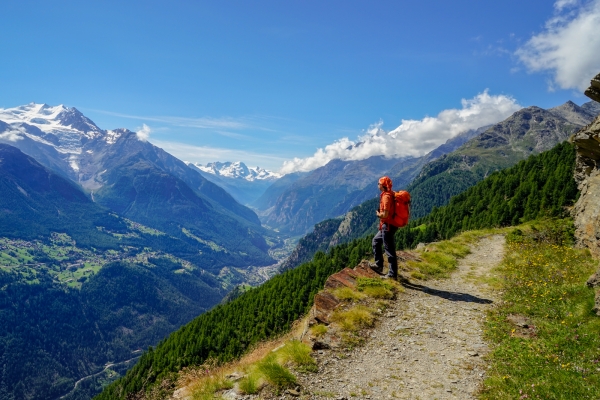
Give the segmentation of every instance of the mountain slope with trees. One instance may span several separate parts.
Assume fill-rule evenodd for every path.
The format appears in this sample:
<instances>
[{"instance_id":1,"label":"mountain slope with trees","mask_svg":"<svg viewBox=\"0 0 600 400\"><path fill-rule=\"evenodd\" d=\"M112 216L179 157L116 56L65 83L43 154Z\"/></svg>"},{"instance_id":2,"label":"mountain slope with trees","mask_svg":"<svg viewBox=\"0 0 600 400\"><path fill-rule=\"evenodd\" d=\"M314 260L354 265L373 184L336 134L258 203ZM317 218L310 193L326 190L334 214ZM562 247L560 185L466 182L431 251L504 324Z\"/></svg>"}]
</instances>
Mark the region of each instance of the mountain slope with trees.
<instances>
[{"instance_id":1,"label":"mountain slope with trees","mask_svg":"<svg viewBox=\"0 0 600 400\"><path fill-rule=\"evenodd\" d=\"M532 154L537 154L565 140L585 123L590 123L600 109L600 103L593 101L585 103L580 107L570 101L560 106L546 110L536 107L530 107L520 110L504 121L483 130L481 134L472 138L454 152L443 154L435 160L429 159L415 171L414 166L399 164L387 174L393 179L395 190L406 189L412 194L411 217L416 218L426 215L434 208L447 204L450 198L462 192L493 172L510 166ZM326 249L336 244L354 239L375 230L376 218L372 210L376 209L378 200L372 199L351 210L341 219L334 219L327 223L328 232L332 232L332 224L340 223L338 231L328 236L323 232L315 232L301 240L294 252L294 257L283 264L287 268L291 268L312 257L314 248ZM321 241L318 245L310 243L312 237L319 237ZM319 230L326 225L320 224L314 230ZM376 189L376 181L371 186ZM406 180L407 175L412 181Z\"/></svg>"},{"instance_id":2,"label":"mountain slope with trees","mask_svg":"<svg viewBox=\"0 0 600 400\"><path fill-rule=\"evenodd\" d=\"M242 271L245 265L233 256L190 235L175 237L121 217L93 202L70 180L44 167L15 147L0 143L0 310L0 357L5 368L0 371L0 399L53 399L70 391L79 379L102 370L107 362L120 362L140 356L142 349L155 344L185 323L219 303L233 285L244 282L244 276L232 266L239 264ZM124 371L127 365L122 365L110 376L102 375L82 386L66 399L89 398L100 390L102 384ZM237 248L244 252L244 242L238 242ZM226 265L229 272L217 276Z\"/></svg>"},{"instance_id":3,"label":"mountain slope with trees","mask_svg":"<svg viewBox=\"0 0 600 400\"><path fill-rule=\"evenodd\" d=\"M144 354L136 366L123 377L101 393L96 399L124 399L127 395L146 390L149 386L164 379L174 379L178 371L187 366L202 364L209 356L225 361L238 357L256 342L272 337L289 328L293 321L308 310L316 293L330 274L348 266L355 266L371 250L371 235L332 248L326 253L318 252L311 261L277 276L260 287L253 289L230 302L202 315ZM431 241L446 237L463 229L508 225L515 221L524 221L544 215L561 215L565 207L572 205L578 195L573 178L574 150L570 144L564 143L547 152L533 156L513 167L492 175L446 206L435 210L430 216L415 221L397 232L399 248L413 245L419 241Z\"/></svg>"}]
</instances>

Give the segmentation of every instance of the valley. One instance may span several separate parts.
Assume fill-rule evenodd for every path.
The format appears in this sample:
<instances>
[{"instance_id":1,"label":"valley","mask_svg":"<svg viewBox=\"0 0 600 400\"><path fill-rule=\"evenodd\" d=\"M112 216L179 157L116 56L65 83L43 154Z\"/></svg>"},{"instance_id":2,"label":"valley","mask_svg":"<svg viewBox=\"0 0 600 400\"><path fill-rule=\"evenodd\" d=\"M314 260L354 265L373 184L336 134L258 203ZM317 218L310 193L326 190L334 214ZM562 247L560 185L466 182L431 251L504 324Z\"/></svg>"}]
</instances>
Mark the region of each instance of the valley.
<instances>
[{"instance_id":1,"label":"valley","mask_svg":"<svg viewBox=\"0 0 600 400\"><path fill-rule=\"evenodd\" d=\"M495 187L506 178L493 171L505 169L532 154L544 154L543 158L521 166L510 173L524 175L525 171L548 168L553 182L572 180L570 172L555 165L574 162L567 145L546 152L592 118L585 108L570 103L556 109L525 108L499 124L470 131L421 158L386 159L378 157L360 161L335 161L310 173L280 177L236 163L215 164L210 171L182 162L126 130L104 131L76 110L35 104L21 107L22 114L45 112L57 116L50 130L33 117L25 122L11 119L12 127L20 126L22 139L0 145L0 183L5 194L0 200L3 222L0 226L0 286L5 306L0 313L1 319L15 323L2 325L3 354L22 354L29 364L38 366L60 378L50 379L42 373L32 378L17 364L3 379L16 382L33 379L29 385L35 399L87 399L115 380L126 378L138 353L191 324L204 324L216 307L254 307L262 290L285 295L284 305L274 305L251 328L227 326L225 358L241 354L248 346L285 329L306 307L319 284L331 272L370 253L370 244L363 238L374 230L374 200L369 200L372 181L382 174L390 174L398 185L407 185L414 197L413 222L399 233L398 243L402 249L452 235L461 229L474 229L493 222L502 225L524 218L537 218L540 204L555 204L543 210L557 215L576 193L572 183L562 185L559 191L538 187L539 202L528 202L525 208L514 207L518 200L501 205L496 198L484 200L496 209L493 219L470 219L472 210L481 206L468 202L490 192L487 188L468 191L482 180ZM450 214L439 211L456 195L450 207L465 203L452 213L461 216L462 224L443 220ZM203 334L212 354L222 354L225 336L213 342L208 331ZM169 368L200 360L205 356L191 355L191 360L171 360ZM289 273L299 274L304 286L281 280ZM535 185L516 193L520 200L534 196ZM296 270L300 264L315 262L316 271ZM515 182L503 186L504 196L514 195ZM31 331L28 341L16 340L24 329ZM235 200L261 205L256 212ZM16 385L12 393L19 398L24 392L24 387ZM31 339L41 345L25 350ZM237 318L227 310L222 319ZM147 363L142 356L136 365ZM313 225L315 230L302 237Z\"/></svg>"}]
</instances>

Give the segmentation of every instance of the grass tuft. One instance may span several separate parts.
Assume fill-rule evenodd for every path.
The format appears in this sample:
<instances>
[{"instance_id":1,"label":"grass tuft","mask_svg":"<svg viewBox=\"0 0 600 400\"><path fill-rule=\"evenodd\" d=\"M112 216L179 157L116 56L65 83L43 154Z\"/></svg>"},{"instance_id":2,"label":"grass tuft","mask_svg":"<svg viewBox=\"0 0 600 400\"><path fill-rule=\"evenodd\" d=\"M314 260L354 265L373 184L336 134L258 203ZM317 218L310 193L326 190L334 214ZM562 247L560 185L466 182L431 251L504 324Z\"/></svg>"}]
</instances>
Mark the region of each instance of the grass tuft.
<instances>
[{"instance_id":1,"label":"grass tuft","mask_svg":"<svg viewBox=\"0 0 600 400\"><path fill-rule=\"evenodd\" d=\"M359 300L365 297L364 296L364 295L348 287L341 287L333 290L332 291L333 295L337 298L343 301L352 301Z\"/></svg>"},{"instance_id":2,"label":"grass tuft","mask_svg":"<svg viewBox=\"0 0 600 400\"><path fill-rule=\"evenodd\" d=\"M259 384L260 378L256 373L251 373L240 380L239 385L239 389L245 394L252 395L258 393L260 387Z\"/></svg>"},{"instance_id":3,"label":"grass tuft","mask_svg":"<svg viewBox=\"0 0 600 400\"><path fill-rule=\"evenodd\" d=\"M345 311L333 311L332 320L338 324L343 332L356 332L360 329L370 327L374 324L374 315L371 309L361 305L357 305Z\"/></svg>"},{"instance_id":4,"label":"grass tuft","mask_svg":"<svg viewBox=\"0 0 600 400\"><path fill-rule=\"evenodd\" d=\"M218 372L213 375L207 377L196 382L197 383L190 388L192 393L192 400L205 400L214 399L214 394L220 391L233 388L233 384L230 380L226 379L223 373Z\"/></svg>"},{"instance_id":5,"label":"grass tuft","mask_svg":"<svg viewBox=\"0 0 600 400\"><path fill-rule=\"evenodd\" d=\"M315 324L317 325L313 325L310 329L313 336L318 338L319 337L323 336L328 330L327 326L326 326L322 324Z\"/></svg>"},{"instance_id":6,"label":"grass tuft","mask_svg":"<svg viewBox=\"0 0 600 400\"><path fill-rule=\"evenodd\" d=\"M363 277L357 279L357 287L359 291L368 296L377 299L393 299L397 290L397 286L389 281L379 279L367 278L361 278Z\"/></svg>"},{"instance_id":7,"label":"grass tuft","mask_svg":"<svg viewBox=\"0 0 600 400\"><path fill-rule=\"evenodd\" d=\"M290 340L282 348L277 351L277 357L282 364L292 364L296 369L301 371L316 372L318 369L315 361L310 354L312 349L308 345L296 340Z\"/></svg>"},{"instance_id":8,"label":"grass tuft","mask_svg":"<svg viewBox=\"0 0 600 400\"><path fill-rule=\"evenodd\" d=\"M281 389L291 386L296 383L296 377L286 368L278 363L274 354L268 356L257 364L257 371L264 376L264 378L276 388Z\"/></svg>"}]
</instances>

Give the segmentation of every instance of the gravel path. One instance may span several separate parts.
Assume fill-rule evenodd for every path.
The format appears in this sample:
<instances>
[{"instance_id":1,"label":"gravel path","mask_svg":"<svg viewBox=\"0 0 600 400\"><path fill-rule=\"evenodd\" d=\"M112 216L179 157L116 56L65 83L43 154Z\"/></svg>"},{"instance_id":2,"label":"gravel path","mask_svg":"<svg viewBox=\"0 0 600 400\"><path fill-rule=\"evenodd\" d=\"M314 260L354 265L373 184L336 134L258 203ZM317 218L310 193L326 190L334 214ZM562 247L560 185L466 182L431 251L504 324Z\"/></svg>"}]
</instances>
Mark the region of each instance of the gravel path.
<instances>
[{"instance_id":1,"label":"gravel path","mask_svg":"<svg viewBox=\"0 0 600 400\"><path fill-rule=\"evenodd\" d=\"M300 375L301 398L308 399L474 399L487 367L483 358L489 350L482 336L482 325L486 311L496 299L494 292L484 283L476 278L487 275L491 269L500 263L504 255L504 236L496 235L484 238L471 248L472 253L461 260L457 271L448 279L405 284L405 293L401 293L384 315L366 343L353 351L340 352L324 350L318 352L319 374ZM288 393L280 398L292 398Z\"/></svg>"}]
</instances>

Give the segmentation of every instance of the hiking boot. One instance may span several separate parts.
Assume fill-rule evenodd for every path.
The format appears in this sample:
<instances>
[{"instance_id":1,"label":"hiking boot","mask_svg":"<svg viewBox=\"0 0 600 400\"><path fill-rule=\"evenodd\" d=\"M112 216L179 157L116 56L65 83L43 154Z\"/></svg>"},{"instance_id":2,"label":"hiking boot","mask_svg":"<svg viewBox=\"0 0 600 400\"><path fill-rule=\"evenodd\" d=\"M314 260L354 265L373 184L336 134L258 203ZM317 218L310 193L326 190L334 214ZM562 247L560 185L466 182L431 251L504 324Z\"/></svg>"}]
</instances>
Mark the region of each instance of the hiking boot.
<instances>
[{"instance_id":1,"label":"hiking boot","mask_svg":"<svg viewBox=\"0 0 600 400\"><path fill-rule=\"evenodd\" d=\"M390 279L395 280L397 279L397 275L385 274L387 275L382 276L382 279Z\"/></svg>"},{"instance_id":2,"label":"hiking boot","mask_svg":"<svg viewBox=\"0 0 600 400\"><path fill-rule=\"evenodd\" d=\"M382 273L383 275L383 267L380 267L378 266L374 263L369 263L369 268L373 271L381 275Z\"/></svg>"}]
</instances>

